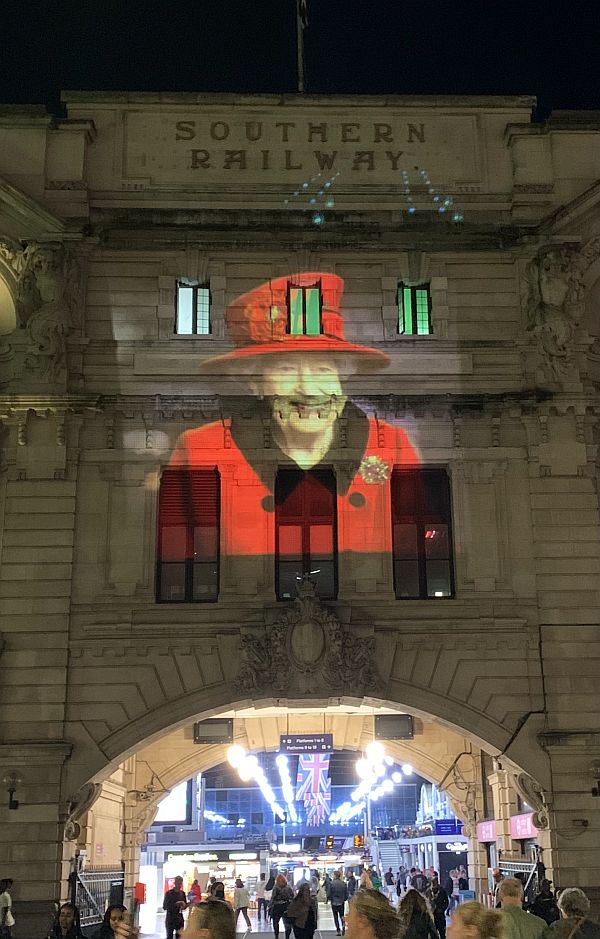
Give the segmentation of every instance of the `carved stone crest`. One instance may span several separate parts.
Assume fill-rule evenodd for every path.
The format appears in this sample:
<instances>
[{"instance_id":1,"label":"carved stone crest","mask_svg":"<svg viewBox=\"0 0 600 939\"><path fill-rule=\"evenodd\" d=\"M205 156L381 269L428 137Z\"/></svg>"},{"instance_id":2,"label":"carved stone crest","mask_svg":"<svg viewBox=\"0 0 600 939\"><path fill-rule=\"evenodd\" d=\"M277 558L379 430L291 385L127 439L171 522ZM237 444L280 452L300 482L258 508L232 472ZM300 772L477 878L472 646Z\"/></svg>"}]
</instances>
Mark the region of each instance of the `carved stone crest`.
<instances>
[{"instance_id":1,"label":"carved stone crest","mask_svg":"<svg viewBox=\"0 0 600 939\"><path fill-rule=\"evenodd\" d=\"M564 378L572 361L572 343L582 315L585 292L583 277L586 270L600 254L600 237L595 237L580 249L570 245L555 245L543 247L527 266L523 289L523 299L527 317L526 328L535 336L543 370L551 378L558 380Z\"/></svg>"},{"instance_id":2,"label":"carved stone crest","mask_svg":"<svg viewBox=\"0 0 600 939\"><path fill-rule=\"evenodd\" d=\"M375 662L375 641L373 637L356 636L344 627L335 614L323 607L316 594L315 585L308 577L304 577L298 588L298 596L291 606L259 634L247 632L241 635L240 665L235 684L238 690L245 693L271 692L275 694L346 694L361 695L376 691L379 683Z\"/></svg>"}]
</instances>

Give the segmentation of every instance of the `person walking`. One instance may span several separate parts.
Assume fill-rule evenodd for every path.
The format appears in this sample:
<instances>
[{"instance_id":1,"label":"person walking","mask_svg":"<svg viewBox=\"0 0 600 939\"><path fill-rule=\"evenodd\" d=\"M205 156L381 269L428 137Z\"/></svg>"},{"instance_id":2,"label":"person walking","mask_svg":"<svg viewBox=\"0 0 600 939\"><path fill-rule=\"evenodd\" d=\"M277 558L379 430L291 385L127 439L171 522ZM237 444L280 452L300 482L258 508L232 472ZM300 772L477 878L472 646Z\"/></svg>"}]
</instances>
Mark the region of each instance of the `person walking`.
<instances>
[{"instance_id":1,"label":"person walking","mask_svg":"<svg viewBox=\"0 0 600 939\"><path fill-rule=\"evenodd\" d=\"M187 908L187 902L185 894L182 888L184 879L180 876L176 876L174 880L174 886L164 894L163 907L166 913L165 921L166 935L166 939L179 939L179 935L184 925L183 911Z\"/></svg>"},{"instance_id":2,"label":"person walking","mask_svg":"<svg viewBox=\"0 0 600 939\"><path fill-rule=\"evenodd\" d=\"M540 881L540 888L529 908L529 912L543 919L549 925L560 919L560 912L555 895L551 888L551 881L545 878Z\"/></svg>"},{"instance_id":3,"label":"person walking","mask_svg":"<svg viewBox=\"0 0 600 939\"><path fill-rule=\"evenodd\" d=\"M196 904L200 902L202 898L202 892L199 883L198 879L194 879L189 891L188 890L187 899L189 904L192 905Z\"/></svg>"},{"instance_id":4,"label":"person walking","mask_svg":"<svg viewBox=\"0 0 600 939\"><path fill-rule=\"evenodd\" d=\"M285 922L293 927L295 939L313 939L318 923L318 906L316 898L312 896L309 883L302 883L299 888L296 895L290 903L285 914Z\"/></svg>"},{"instance_id":5,"label":"person walking","mask_svg":"<svg viewBox=\"0 0 600 939\"><path fill-rule=\"evenodd\" d=\"M236 927L240 912L242 913L246 922L249 933L252 929L251 922L248 915L249 897L249 892L241 878L237 877L235 883L233 903Z\"/></svg>"},{"instance_id":6,"label":"person walking","mask_svg":"<svg viewBox=\"0 0 600 939\"><path fill-rule=\"evenodd\" d=\"M10 878L5 878L0 881L0 939L11 939L12 933L12 928L15 924L15 920L12 911L12 899L11 892L14 881Z\"/></svg>"},{"instance_id":7,"label":"person walking","mask_svg":"<svg viewBox=\"0 0 600 939\"><path fill-rule=\"evenodd\" d=\"M449 898L446 890L442 888L437 877L433 877L431 885L425 894L430 904L432 910L434 923L439 935L440 939L446 939L446 912L449 906Z\"/></svg>"},{"instance_id":8,"label":"person walking","mask_svg":"<svg viewBox=\"0 0 600 939\"><path fill-rule=\"evenodd\" d=\"M257 920L259 924L261 921L261 912L264 916L265 923L267 920L267 900L265 895L266 889L266 875L263 871L260 875L259 881L257 882L255 891L257 902Z\"/></svg>"},{"instance_id":9,"label":"person walking","mask_svg":"<svg viewBox=\"0 0 600 939\"><path fill-rule=\"evenodd\" d=\"M425 897L417 889L411 888L407 892L399 904L398 914L401 923L403 939L438 939L438 934Z\"/></svg>"},{"instance_id":10,"label":"person walking","mask_svg":"<svg viewBox=\"0 0 600 939\"><path fill-rule=\"evenodd\" d=\"M543 939L600 939L600 925L589 918L590 900L581 888L565 888L558 897L558 906L561 918L548 926L543 935Z\"/></svg>"},{"instance_id":11,"label":"person walking","mask_svg":"<svg viewBox=\"0 0 600 939\"><path fill-rule=\"evenodd\" d=\"M355 894L357 889L357 881L354 874L351 870L347 879L347 884L348 896L350 900Z\"/></svg>"},{"instance_id":12,"label":"person walking","mask_svg":"<svg viewBox=\"0 0 600 939\"><path fill-rule=\"evenodd\" d=\"M499 885L498 896L501 906L501 916L504 927L504 934L512 939L538 939L547 927L546 922L541 918L523 910L523 884L518 878L504 878Z\"/></svg>"},{"instance_id":13,"label":"person walking","mask_svg":"<svg viewBox=\"0 0 600 939\"><path fill-rule=\"evenodd\" d=\"M347 930L346 939L396 939L401 933L401 927L397 913L383 894L378 891L365 888L358 891L350 902L346 922Z\"/></svg>"},{"instance_id":14,"label":"person walking","mask_svg":"<svg viewBox=\"0 0 600 939\"><path fill-rule=\"evenodd\" d=\"M411 888L424 895L429 885L428 877L420 870L415 870L415 872L411 878Z\"/></svg>"},{"instance_id":15,"label":"person walking","mask_svg":"<svg viewBox=\"0 0 600 939\"><path fill-rule=\"evenodd\" d=\"M392 868L390 866L384 875L385 891L388 898L391 903L393 898L395 886L395 880Z\"/></svg>"},{"instance_id":16,"label":"person walking","mask_svg":"<svg viewBox=\"0 0 600 939\"><path fill-rule=\"evenodd\" d=\"M68 902L61 905L56 914L50 931L48 935L47 939L83 939L83 935L81 931L79 912L77 908L74 904Z\"/></svg>"},{"instance_id":17,"label":"person walking","mask_svg":"<svg viewBox=\"0 0 600 939\"><path fill-rule=\"evenodd\" d=\"M334 877L330 885L329 892L329 899L333 914L336 935L344 935L346 930L345 919L345 906L346 902L349 898L348 888L341 876L340 870L334 872Z\"/></svg>"},{"instance_id":18,"label":"person walking","mask_svg":"<svg viewBox=\"0 0 600 939\"><path fill-rule=\"evenodd\" d=\"M447 929L447 939L488 939L498 939L504 935L502 918L499 910L491 909L476 901L468 901L459 905L452 915L450 924Z\"/></svg>"},{"instance_id":19,"label":"person walking","mask_svg":"<svg viewBox=\"0 0 600 939\"><path fill-rule=\"evenodd\" d=\"M292 927L291 923L285 920L285 915L293 897L293 892L283 874L278 874L275 881L270 904L271 915L273 926L274 938L278 939L279 935L279 925L281 920L284 919L285 939L289 939Z\"/></svg>"}]
</instances>

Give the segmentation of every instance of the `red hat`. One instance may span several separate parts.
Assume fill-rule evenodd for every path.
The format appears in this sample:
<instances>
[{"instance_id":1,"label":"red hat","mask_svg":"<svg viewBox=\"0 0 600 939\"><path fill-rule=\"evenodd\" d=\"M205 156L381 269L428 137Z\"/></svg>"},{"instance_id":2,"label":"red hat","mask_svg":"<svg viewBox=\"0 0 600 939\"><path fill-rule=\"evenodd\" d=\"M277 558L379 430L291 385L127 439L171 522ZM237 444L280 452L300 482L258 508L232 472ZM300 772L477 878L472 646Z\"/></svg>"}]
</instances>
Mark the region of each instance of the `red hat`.
<instances>
[{"instance_id":1,"label":"red hat","mask_svg":"<svg viewBox=\"0 0 600 939\"><path fill-rule=\"evenodd\" d=\"M337 356L348 356L360 358L360 369L372 371L386 367L389 363L389 357L381 351L349 342L344 339L343 324L340 307L344 283L336 274L318 272L304 272L271 280L238 297L226 310L225 316L228 332L236 347L233 351L206 360L201 367L206 371L220 370L235 371L235 366L262 356L299 352L308 353L326 353ZM321 333L317 335L297 335L289 332L289 290L294 287L319 287L321 294Z\"/></svg>"}]
</instances>

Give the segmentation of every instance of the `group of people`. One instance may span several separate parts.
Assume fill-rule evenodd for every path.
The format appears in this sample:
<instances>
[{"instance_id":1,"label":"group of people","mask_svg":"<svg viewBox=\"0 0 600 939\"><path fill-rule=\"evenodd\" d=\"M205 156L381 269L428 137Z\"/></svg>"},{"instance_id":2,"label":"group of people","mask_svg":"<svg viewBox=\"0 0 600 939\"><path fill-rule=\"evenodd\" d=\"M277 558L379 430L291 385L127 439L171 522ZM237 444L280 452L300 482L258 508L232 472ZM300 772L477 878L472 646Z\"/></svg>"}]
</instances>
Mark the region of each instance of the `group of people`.
<instances>
[{"instance_id":1,"label":"group of people","mask_svg":"<svg viewBox=\"0 0 600 939\"><path fill-rule=\"evenodd\" d=\"M358 880L352 873L345 879L340 869L321 884L318 874L301 880L294 891L282 873L267 880L263 873L257 887L259 922L262 916L272 922L274 939L279 939L281 928L286 939L313 939L319 921L318 898L324 892L332 909L337 935L345 935L349 939L600 939L600 926L589 917L590 901L581 888L568 888L555 895L549 880L543 879L535 898L525 910L523 884L518 878L498 876L494 894L495 908L475 901L460 902L452 912L448 926L446 920L450 899L434 872L426 886L415 870L407 887L407 880L397 907L387 888L391 887L385 874L382 882L374 869L364 870ZM183 890L183 878L177 877L164 899L167 939L235 939L238 916L242 913L249 931L249 891L239 877L236 882L232 904L226 900L224 883L212 877L207 886L207 895L203 900L201 887L196 880L186 895ZM131 925L125 906L113 904L106 910L102 923L91 939L135 939L139 930ZM73 903L64 903L58 909L47 939L83 939L78 910ZM15 920L12 913L11 880L2 880L0 884L0 939L10 939ZM189 907L188 921L184 922L183 911Z\"/></svg>"}]
</instances>

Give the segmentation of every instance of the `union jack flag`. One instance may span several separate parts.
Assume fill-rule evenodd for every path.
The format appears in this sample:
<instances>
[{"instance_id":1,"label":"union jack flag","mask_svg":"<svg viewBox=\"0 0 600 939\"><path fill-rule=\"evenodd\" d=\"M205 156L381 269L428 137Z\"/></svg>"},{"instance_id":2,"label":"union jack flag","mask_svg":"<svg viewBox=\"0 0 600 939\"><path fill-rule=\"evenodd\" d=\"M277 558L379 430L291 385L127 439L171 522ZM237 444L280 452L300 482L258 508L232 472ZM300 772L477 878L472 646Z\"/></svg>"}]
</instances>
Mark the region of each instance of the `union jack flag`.
<instances>
[{"instance_id":1,"label":"union jack flag","mask_svg":"<svg viewBox=\"0 0 600 939\"><path fill-rule=\"evenodd\" d=\"M328 777L330 758L330 754L316 752L318 753L299 755L297 777L296 800L303 801L307 804L307 796L329 790L332 782Z\"/></svg>"},{"instance_id":2,"label":"union jack flag","mask_svg":"<svg viewBox=\"0 0 600 939\"><path fill-rule=\"evenodd\" d=\"M321 790L317 793L307 796L309 801L305 802L307 826L312 827L317 827L324 822L331 812L331 779L327 780L328 785L327 790Z\"/></svg>"}]
</instances>

